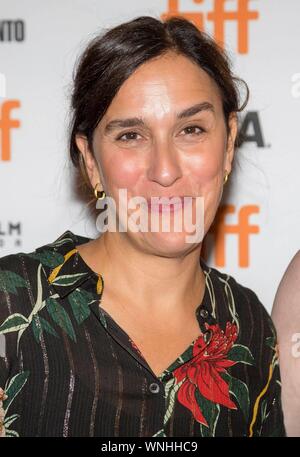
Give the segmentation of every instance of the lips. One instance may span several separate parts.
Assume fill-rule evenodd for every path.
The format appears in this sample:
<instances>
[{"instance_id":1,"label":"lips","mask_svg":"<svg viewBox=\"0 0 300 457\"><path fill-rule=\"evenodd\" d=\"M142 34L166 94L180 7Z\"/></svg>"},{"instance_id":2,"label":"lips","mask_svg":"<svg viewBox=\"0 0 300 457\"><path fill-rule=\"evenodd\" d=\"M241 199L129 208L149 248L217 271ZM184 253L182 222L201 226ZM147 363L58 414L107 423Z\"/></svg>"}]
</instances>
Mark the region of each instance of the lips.
<instances>
[{"instance_id":1,"label":"lips","mask_svg":"<svg viewBox=\"0 0 300 457\"><path fill-rule=\"evenodd\" d=\"M190 197L188 196L153 196L150 198L147 198L147 201L150 205L151 203L151 199L154 201L161 199L162 201L166 200L167 201L172 199L176 199L176 200L180 199L183 203L184 199L184 197Z\"/></svg>"},{"instance_id":2,"label":"lips","mask_svg":"<svg viewBox=\"0 0 300 457\"><path fill-rule=\"evenodd\" d=\"M149 199L147 199L148 210L150 211L159 212L164 212L175 211L180 209L184 209L185 205L187 205L189 200L191 199L191 197L186 199L186 201L184 201L184 197L189 197L187 196L172 196L168 197L153 197ZM175 203L173 203L169 201L173 199L174 199ZM160 199L163 201L158 201Z\"/></svg>"}]
</instances>

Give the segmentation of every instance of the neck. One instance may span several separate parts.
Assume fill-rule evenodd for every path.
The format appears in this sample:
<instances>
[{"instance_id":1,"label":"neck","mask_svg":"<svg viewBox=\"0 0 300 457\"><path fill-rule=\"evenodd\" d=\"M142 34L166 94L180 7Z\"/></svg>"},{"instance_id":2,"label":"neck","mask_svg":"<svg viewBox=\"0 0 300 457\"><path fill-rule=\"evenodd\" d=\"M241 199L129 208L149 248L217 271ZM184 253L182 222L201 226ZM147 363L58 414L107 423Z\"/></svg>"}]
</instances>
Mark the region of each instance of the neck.
<instances>
[{"instance_id":1,"label":"neck","mask_svg":"<svg viewBox=\"0 0 300 457\"><path fill-rule=\"evenodd\" d=\"M137 313L147 312L153 319L169 315L185 316L189 312L193 313L202 301L205 288L205 278L200 265L200 259L201 245L187 254L177 257L170 257L155 255L137 248L128 240L128 236L118 232L105 232L101 237L89 243L91 248L86 254L88 258L86 262L95 271L102 274L104 281L104 287L103 300L105 295L111 299L135 309Z\"/></svg>"}]
</instances>

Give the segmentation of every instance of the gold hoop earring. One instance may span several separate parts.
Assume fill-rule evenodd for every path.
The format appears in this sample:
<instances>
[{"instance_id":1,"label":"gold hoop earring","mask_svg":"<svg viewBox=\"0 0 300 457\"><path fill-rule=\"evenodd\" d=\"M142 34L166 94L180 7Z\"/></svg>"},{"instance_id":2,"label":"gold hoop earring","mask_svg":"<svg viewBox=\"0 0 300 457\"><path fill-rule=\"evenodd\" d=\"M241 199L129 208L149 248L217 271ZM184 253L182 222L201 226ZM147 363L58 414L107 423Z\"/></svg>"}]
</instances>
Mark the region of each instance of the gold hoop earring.
<instances>
[{"instance_id":1,"label":"gold hoop earring","mask_svg":"<svg viewBox=\"0 0 300 457\"><path fill-rule=\"evenodd\" d=\"M94 188L94 192L95 198L101 200L105 198L106 196L106 194L104 190L98 191L97 188L98 184L99 184L101 183L96 183L96 184Z\"/></svg>"},{"instance_id":2,"label":"gold hoop earring","mask_svg":"<svg viewBox=\"0 0 300 457\"><path fill-rule=\"evenodd\" d=\"M223 183L225 185L228 179L229 174L227 170L225 170L225 173Z\"/></svg>"}]
</instances>

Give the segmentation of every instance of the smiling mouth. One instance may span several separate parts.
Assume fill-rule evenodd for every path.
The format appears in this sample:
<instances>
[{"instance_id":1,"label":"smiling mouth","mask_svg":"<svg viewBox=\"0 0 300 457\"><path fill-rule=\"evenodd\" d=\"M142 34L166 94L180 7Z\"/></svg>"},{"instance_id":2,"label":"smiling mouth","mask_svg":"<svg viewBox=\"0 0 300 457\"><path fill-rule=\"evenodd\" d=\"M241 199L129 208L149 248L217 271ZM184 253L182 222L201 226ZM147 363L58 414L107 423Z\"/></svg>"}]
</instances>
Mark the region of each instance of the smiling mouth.
<instances>
[{"instance_id":1,"label":"smiling mouth","mask_svg":"<svg viewBox=\"0 0 300 457\"><path fill-rule=\"evenodd\" d=\"M178 210L183 209L192 201L192 196L173 196L171 197L153 197L147 200L148 211L153 212L160 212L158 213L167 212L173 212ZM176 202L170 202L173 198ZM160 198L163 201L159 201Z\"/></svg>"}]
</instances>

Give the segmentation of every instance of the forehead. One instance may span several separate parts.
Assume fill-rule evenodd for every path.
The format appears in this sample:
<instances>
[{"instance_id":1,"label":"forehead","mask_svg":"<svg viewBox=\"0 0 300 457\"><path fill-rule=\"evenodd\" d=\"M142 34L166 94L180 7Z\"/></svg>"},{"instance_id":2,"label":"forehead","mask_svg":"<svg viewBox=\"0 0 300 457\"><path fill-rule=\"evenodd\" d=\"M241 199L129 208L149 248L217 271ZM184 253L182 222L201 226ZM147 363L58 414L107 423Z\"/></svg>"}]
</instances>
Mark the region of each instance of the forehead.
<instances>
[{"instance_id":1,"label":"forehead","mask_svg":"<svg viewBox=\"0 0 300 457\"><path fill-rule=\"evenodd\" d=\"M171 113L177 111L195 103L210 102L214 107L216 112L222 109L222 103L220 91L214 80L200 67L185 56L172 53L167 54L151 60L141 65L122 85L110 105L103 119L108 121L112 116L128 114L134 115L138 112L146 116L155 113Z\"/></svg>"}]
</instances>

